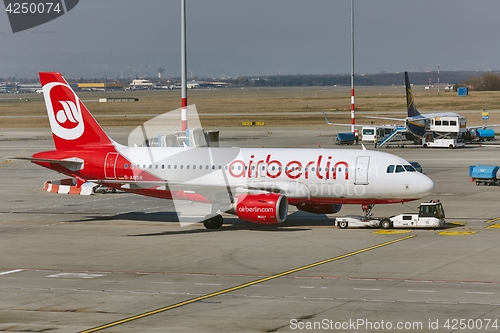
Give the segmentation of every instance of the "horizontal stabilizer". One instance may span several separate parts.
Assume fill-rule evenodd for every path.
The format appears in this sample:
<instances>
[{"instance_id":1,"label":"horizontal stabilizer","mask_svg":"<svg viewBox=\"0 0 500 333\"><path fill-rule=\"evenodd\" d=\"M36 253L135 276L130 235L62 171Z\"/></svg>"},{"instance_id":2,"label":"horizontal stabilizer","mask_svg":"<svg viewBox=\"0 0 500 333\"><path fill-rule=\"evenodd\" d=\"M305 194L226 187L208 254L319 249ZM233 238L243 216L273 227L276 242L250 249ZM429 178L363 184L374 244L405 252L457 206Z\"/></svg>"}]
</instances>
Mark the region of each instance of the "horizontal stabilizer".
<instances>
[{"instance_id":1,"label":"horizontal stabilizer","mask_svg":"<svg viewBox=\"0 0 500 333\"><path fill-rule=\"evenodd\" d=\"M35 158L29 157L9 157L6 159L13 160L11 159L25 160L30 161L34 163L38 162L43 163L47 163L60 164L64 166L80 166L83 164L83 160L77 159L78 158L60 160L56 159Z\"/></svg>"}]
</instances>

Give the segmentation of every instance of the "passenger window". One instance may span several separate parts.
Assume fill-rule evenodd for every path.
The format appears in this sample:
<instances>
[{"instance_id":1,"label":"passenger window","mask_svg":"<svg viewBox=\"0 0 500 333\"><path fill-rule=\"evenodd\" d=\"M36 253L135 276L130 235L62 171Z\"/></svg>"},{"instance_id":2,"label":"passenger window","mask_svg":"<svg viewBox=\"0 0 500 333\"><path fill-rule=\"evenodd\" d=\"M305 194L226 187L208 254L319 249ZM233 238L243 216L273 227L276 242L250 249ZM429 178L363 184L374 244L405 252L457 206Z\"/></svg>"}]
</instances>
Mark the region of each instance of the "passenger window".
<instances>
[{"instance_id":1,"label":"passenger window","mask_svg":"<svg viewBox=\"0 0 500 333\"><path fill-rule=\"evenodd\" d=\"M405 170L402 165L397 165L396 168L396 173L400 173L405 171Z\"/></svg>"},{"instance_id":2,"label":"passenger window","mask_svg":"<svg viewBox=\"0 0 500 333\"><path fill-rule=\"evenodd\" d=\"M443 124L443 126L449 126L449 121L445 121L444 119Z\"/></svg>"},{"instance_id":3,"label":"passenger window","mask_svg":"<svg viewBox=\"0 0 500 333\"><path fill-rule=\"evenodd\" d=\"M455 121L450 121L450 125L452 126L456 126L457 124L457 122Z\"/></svg>"},{"instance_id":4,"label":"passenger window","mask_svg":"<svg viewBox=\"0 0 500 333\"><path fill-rule=\"evenodd\" d=\"M183 165L180 165L180 169L183 169Z\"/></svg>"},{"instance_id":5,"label":"passenger window","mask_svg":"<svg viewBox=\"0 0 500 333\"><path fill-rule=\"evenodd\" d=\"M441 126L442 124L441 120L436 120L435 123L436 126Z\"/></svg>"},{"instance_id":6,"label":"passenger window","mask_svg":"<svg viewBox=\"0 0 500 333\"><path fill-rule=\"evenodd\" d=\"M124 164L124 168L127 169L128 168L128 164Z\"/></svg>"},{"instance_id":7,"label":"passenger window","mask_svg":"<svg viewBox=\"0 0 500 333\"><path fill-rule=\"evenodd\" d=\"M394 165L390 165L387 167L387 171L385 172L389 173L393 173L395 168L395 167Z\"/></svg>"},{"instance_id":8,"label":"passenger window","mask_svg":"<svg viewBox=\"0 0 500 333\"><path fill-rule=\"evenodd\" d=\"M186 169L189 169L191 167L188 165L187 164Z\"/></svg>"}]
</instances>

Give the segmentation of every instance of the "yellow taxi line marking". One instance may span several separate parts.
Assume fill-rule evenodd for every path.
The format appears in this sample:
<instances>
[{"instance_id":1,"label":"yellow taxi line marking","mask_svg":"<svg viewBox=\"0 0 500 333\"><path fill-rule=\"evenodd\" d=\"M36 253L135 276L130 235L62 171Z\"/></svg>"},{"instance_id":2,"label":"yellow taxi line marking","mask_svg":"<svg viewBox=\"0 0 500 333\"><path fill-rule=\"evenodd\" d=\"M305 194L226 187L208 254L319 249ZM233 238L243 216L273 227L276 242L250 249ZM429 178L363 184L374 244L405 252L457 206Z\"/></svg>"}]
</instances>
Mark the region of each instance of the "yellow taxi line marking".
<instances>
[{"instance_id":1,"label":"yellow taxi line marking","mask_svg":"<svg viewBox=\"0 0 500 333\"><path fill-rule=\"evenodd\" d=\"M496 217L485 221L485 223L491 223L497 221L499 221L500 219L500 217Z\"/></svg>"},{"instance_id":2,"label":"yellow taxi line marking","mask_svg":"<svg viewBox=\"0 0 500 333\"><path fill-rule=\"evenodd\" d=\"M379 230L372 232L372 234L404 234L412 232L412 230Z\"/></svg>"},{"instance_id":3,"label":"yellow taxi line marking","mask_svg":"<svg viewBox=\"0 0 500 333\"><path fill-rule=\"evenodd\" d=\"M88 333L95 332L136 320L170 310L194 303L203 300L238 290L264 282L291 274L328 263L360 254L365 252L383 247L398 242L410 239L417 235L409 235L404 237L393 240L338 256L327 259L292 269L266 277L232 287L197 297L143 313L112 322L82 331L79 333Z\"/></svg>"},{"instance_id":4,"label":"yellow taxi line marking","mask_svg":"<svg viewBox=\"0 0 500 333\"><path fill-rule=\"evenodd\" d=\"M477 231L442 231L437 233L438 234L448 236L456 236L467 235L471 235L477 233Z\"/></svg>"}]
</instances>

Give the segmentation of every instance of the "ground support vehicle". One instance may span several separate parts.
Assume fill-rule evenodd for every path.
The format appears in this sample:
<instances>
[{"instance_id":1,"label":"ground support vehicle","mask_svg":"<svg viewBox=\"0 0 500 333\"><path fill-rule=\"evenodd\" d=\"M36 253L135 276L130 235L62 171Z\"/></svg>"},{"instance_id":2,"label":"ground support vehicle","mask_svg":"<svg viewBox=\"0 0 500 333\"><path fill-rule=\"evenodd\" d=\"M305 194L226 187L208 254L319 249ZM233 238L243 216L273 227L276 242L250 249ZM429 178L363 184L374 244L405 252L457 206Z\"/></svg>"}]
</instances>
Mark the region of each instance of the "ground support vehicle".
<instances>
[{"instance_id":1,"label":"ground support vehicle","mask_svg":"<svg viewBox=\"0 0 500 333\"><path fill-rule=\"evenodd\" d=\"M488 141L495 140L495 136L496 134L494 130L490 128L478 128L477 130L476 128L477 137L478 141L483 141L487 140Z\"/></svg>"},{"instance_id":2,"label":"ground support vehicle","mask_svg":"<svg viewBox=\"0 0 500 333\"><path fill-rule=\"evenodd\" d=\"M426 148L429 147L453 148L462 148L466 145L465 144L464 142L458 139L454 138L436 139L432 139L428 142L425 137L422 140L422 147Z\"/></svg>"},{"instance_id":3,"label":"ground support vehicle","mask_svg":"<svg viewBox=\"0 0 500 333\"><path fill-rule=\"evenodd\" d=\"M344 133L338 133L335 142L338 145L343 145L348 144L346 145L351 145L353 144L355 140L355 136L354 133L350 132L346 132Z\"/></svg>"},{"instance_id":4,"label":"ground support vehicle","mask_svg":"<svg viewBox=\"0 0 500 333\"><path fill-rule=\"evenodd\" d=\"M379 227L383 229L400 228L439 228L445 226L445 214L441 202L433 200L433 201L420 204L418 212L412 213L406 213L389 217L390 218L372 218L369 216L351 215L336 218L336 224L339 228L344 229L350 227L368 227L375 228Z\"/></svg>"},{"instance_id":5,"label":"ground support vehicle","mask_svg":"<svg viewBox=\"0 0 500 333\"><path fill-rule=\"evenodd\" d=\"M423 203L420 204L418 213L406 213L381 219L380 222L380 227L384 229L397 228L437 228L445 226L445 214L442 205L439 201L431 201L433 202Z\"/></svg>"},{"instance_id":6,"label":"ground support vehicle","mask_svg":"<svg viewBox=\"0 0 500 333\"><path fill-rule=\"evenodd\" d=\"M93 193L99 193L103 194L110 193L117 193L117 189L108 186L102 185L97 185L93 187Z\"/></svg>"},{"instance_id":7,"label":"ground support vehicle","mask_svg":"<svg viewBox=\"0 0 500 333\"><path fill-rule=\"evenodd\" d=\"M371 218L359 215L348 215L348 216L336 218L336 224L339 228L344 229L350 227L368 227L375 228L379 227L380 220L376 219L371 219Z\"/></svg>"},{"instance_id":8,"label":"ground support vehicle","mask_svg":"<svg viewBox=\"0 0 500 333\"><path fill-rule=\"evenodd\" d=\"M476 183L476 185L500 185L499 176L500 176L499 172L500 166L484 165L473 165L469 167L469 174L472 181Z\"/></svg>"}]
</instances>

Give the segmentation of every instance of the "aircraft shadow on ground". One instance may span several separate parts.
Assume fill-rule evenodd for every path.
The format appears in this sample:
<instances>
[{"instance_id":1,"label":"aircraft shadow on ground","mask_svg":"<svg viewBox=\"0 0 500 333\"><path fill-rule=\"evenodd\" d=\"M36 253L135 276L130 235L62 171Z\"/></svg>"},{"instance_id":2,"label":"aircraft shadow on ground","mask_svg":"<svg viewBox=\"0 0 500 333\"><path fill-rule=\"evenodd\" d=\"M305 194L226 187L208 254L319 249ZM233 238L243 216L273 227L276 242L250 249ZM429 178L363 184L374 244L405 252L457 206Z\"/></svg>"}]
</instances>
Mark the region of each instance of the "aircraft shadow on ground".
<instances>
[{"instance_id":1,"label":"aircraft shadow on ground","mask_svg":"<svg viewBox=\"0 0 500 333\"><path fill-rule=\"evenodd\" d=\"M242 221L235 217L231 218L225 217L223 227L216 229L199 229L200 222L195 222L196 229L192 229L187 225L184 230L168 231L153 233L130 235L127 236L155 236L168 235L193 234L211 232L220 232L244 230L253 231L280 232L288 232L305 231L310 230L309 226L319 226L330 225L333 223L327 218L322 219L315 217L314 219L306 221L306 219L293 217L298 213L291 213L288 218L283 224L273 225L264 225L254 224ZM88 216L82 219L69 221L78 223L120 220L126 221L149 222L155 222L173 224L179 224L178 215L174 212L154 212L150 213L140 212L128 212L120 214L101 216Z\"/></svg>"}]
</instances>

